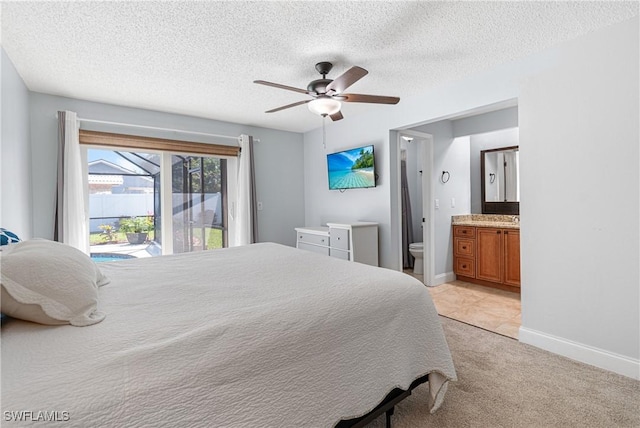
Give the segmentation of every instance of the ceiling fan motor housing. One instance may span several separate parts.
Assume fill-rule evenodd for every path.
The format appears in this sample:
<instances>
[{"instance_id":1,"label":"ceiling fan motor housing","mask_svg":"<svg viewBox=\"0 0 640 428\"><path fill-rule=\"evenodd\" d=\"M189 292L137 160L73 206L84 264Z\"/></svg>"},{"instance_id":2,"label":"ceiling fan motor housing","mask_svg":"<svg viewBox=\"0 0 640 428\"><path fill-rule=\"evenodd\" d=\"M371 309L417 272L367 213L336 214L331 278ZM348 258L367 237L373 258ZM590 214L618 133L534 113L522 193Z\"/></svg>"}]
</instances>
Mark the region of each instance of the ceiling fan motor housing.
<instances>
[{"instance_id":1,"label":"ceiling fan motor housing","mask_svg":"<svg viewBox=\"0 0 640 428\"><path fill-rule=\"evenodd\" d=\"M309 83L308 87L307 85L307 90L310 92L318 94L322 94L326 93L326 88L328 84L332 82L332 80L330 79L318 79Z\"/></svg>"}]
</instances>

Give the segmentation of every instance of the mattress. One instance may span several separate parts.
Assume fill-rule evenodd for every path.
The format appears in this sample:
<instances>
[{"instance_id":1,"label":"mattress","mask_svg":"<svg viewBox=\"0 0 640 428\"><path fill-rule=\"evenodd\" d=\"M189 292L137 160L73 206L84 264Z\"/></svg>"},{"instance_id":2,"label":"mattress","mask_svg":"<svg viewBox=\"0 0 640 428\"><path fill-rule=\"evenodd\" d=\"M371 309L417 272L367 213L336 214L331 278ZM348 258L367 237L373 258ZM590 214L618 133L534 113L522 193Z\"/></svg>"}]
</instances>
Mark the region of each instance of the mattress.
<instances>
[{"instance_id":1,"label":"mattress","mask_svg":"<svg viewBox=\"0 0 640 428\"><path fill-rule=\"evenodd\" d=\"M2 396L3 426L26 426L30 422L14 422L20 411L32 413L23 418L47 417L66 427L187 427L330 427L341 421L369 413L394 388L407 389L413 380L429 373L430 401L423 404L434 412L444 398L447 382L457 377L436 310L424 285L410 276L395 271L349 262L272 243L264 243L227 249L99 264L101 269L112 282L100 289L99 309L107 314L105 321L88 327L46 326L11 319L2 329Z\"/></svg>"}]
</instances>

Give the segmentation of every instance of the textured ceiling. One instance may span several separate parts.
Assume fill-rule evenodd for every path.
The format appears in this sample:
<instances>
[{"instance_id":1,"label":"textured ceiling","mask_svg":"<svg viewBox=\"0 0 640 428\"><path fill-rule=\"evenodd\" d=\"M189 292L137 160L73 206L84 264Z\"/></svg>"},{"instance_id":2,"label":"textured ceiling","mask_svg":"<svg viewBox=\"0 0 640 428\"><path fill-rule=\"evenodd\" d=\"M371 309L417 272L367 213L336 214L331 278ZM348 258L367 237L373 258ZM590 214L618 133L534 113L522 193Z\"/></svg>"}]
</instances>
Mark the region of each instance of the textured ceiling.
<instances>
[{"instance_id":1,"label":"textured ceiling","mask_svg":"<svg viewBox=\"0 0 640 428\"><path fill-rule=\"evenodd\" d=\"M637 15L639 2L349 2L299 2L155 2L2 2L2 44L30 90L69 97L184 114L246 124L302 132L321 126L321 120L303 105L267 115L266 110L305 99L306 95L253 84L257 78L305 89L308 82L320 77L313 67L317 61L333 61L332 79L356 64L368 70L369 74L349 88L349 92L398 96L404 99L436 85L542 50L560 42ZM344 121L368 109L392 109L396 106L351 104L343 105Z\"/></svg>"}]
</instances>

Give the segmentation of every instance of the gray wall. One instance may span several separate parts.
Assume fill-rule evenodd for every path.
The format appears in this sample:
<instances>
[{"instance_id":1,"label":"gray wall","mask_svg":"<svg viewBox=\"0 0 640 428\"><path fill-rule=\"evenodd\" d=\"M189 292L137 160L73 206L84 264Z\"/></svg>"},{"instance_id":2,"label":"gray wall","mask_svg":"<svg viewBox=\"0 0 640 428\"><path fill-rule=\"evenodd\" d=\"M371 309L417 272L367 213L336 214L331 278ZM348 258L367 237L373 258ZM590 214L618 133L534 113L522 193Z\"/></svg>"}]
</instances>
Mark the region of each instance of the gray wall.
<instances>
[{"instance_id":1,"label":"gray wall","mask_svg":"<svg viewBox=\"0 0 640 428\"><path fill-rule=\"evenodd\" d=\"M481 186L480 157L479 151L519 144L517 130L504 133L494 133L494 131L518 128L518 106L512 107L452 120L453 137L471 136L470 166L471 194L471 213L482 213Z\"/></svg>"},{"instance_id":2,"label":"gray wall","mask_svg":"<svg viewBox=\"0 0 640 428\"><path fill-rule=\"evenodd\" d=\"M31 127L34 223L34 236L52 239L56 168L57 122L55 115L58 110L68 110L77 112L80 118L180 129L232 136L248 133L261 141L255 143L255 162L257 195L264 208L258 212L259 241L270 241L295 246L294 227L304 223L304 194L303 146L301 134L173 114L92 102L31 92ZM234 140L222 139L215 141L211 138L163 131L155 131L101 124L83 123L81 128L167 138L181 138L193 141L212 142L220 144L235 144Z\"/></svg>"},{"instance_id":3,"label":"gray wall","mask_svg":"<svg viewBox=\"0 0 640 428\"><path fill-rule=\"evenodd\" d=\"M33 221L31 191L31 159L29 117L29 92L10 59L2 48L1 50L1 141L1 169L0 226L14 232L22 239L30 239L33 235L32 225Z\"/></svg>"},{"instance_id":4,"label":"gray wall","mask_svg":"<svg viewBox=\"0 0 640 428\"><path fill-rule=\"evenodd\" d=\"M429 202L435 205L437 199L439 207L435 208L435 227L434 231L435 259L434 273L436 278L436 284L453 278L453 245L451 221L451 215L468 214L470 209L470 174L469 156L470 146L468 137L454 138L452 122L448 120L444 120L414 128L413 130L433 135L434 139L433 153L434 157L433 169L430 173L435 183L434 201ZM442 171L449 171L449 179L446 183L442 181ZM451 206L453 198L456 206Z\"/></svg>"},{"instance_id":5,"label":"gray wall","mask_svg":"<svg viewBox=\"0 0 640 428\"><path fill-rule=\"evenodd\" d=\"M336 219L371 220L380 222L380 260L382 266L396 270L401 268L399 245L400 217L396 131L460 115L480 107L518 99L519 112L521 169L522 306L523 318L521 338L542 348L638 378L640 350L638 239L639 200L638 109L639 21L635 18L562 45L435 88L425 93L403 98L397 106L379 106L359 115L349 115L348 105L344 108L345 120L328 124L326 129L327 149L323 148L321 128L305 133L305 222L311 226ZM375 144L380 185L374 189L341 193L327 190L326 153L360 144ZM596 172L602 170L602 158L617 166L619 181L625 185L615 186ZM578 170L575 178L569 174L575 166Z\"/></svg>"},{"instance_id":6,"label":"gray wall","mask_svg":"<svg viewBox=\"0 0 640 428\"><path fill-rule=\"evenodd\" d=\"M521 229L522 282L522 319L521 340L610 369L617 370L640 379L640 179L639 171L640 142L640 24L636 18L565 44L557 67L537 74L524 82L520 99ZM606 353L588 358L592 349Z\"/></svg>"},{"instance_id":7,"label":"gray wall","mask_svg":"<svg viewBox=\"0 0 640 428\"><path fill-rule=\"evenodd\" d=\"M513 128L518 126L518 106L507 108L463 118L452 120L453 135L456 137L473 135L485 133L504 129Z\"/></svg>"}]
</instances>

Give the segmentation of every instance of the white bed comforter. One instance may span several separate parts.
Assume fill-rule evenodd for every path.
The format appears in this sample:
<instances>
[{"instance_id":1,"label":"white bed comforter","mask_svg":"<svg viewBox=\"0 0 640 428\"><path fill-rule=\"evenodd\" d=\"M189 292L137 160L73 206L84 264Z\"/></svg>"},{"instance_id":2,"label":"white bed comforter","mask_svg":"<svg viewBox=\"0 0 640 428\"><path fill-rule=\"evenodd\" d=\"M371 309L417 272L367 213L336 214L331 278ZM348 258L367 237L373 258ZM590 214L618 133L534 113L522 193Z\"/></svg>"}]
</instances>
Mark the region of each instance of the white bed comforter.
<instances>
[{"instance_id":1,"label":"white bed comforter","mask_svg":"<svg viewBox=\"0 0 640 428\"><path fill-rule=\"evenodd\" d=\"M108 315L103 322L88 327L46 326L13 320L2 328L2 426L24 426L30 424L9 422L6 411L67 412L67 421L52 424L33 423L37 426L96 427L330 427L342 419L360 416L372 410L395 386L405 389L417 378L428 373L432 400L423 404L435 410L441 402L449 380L455 379L454 367L435 308L425 287L412 277L394 271L348 262L275 244L263 244L182 255L100 264L112 283L100 289L100 308Z\"/></svg>"}]
</instances>

